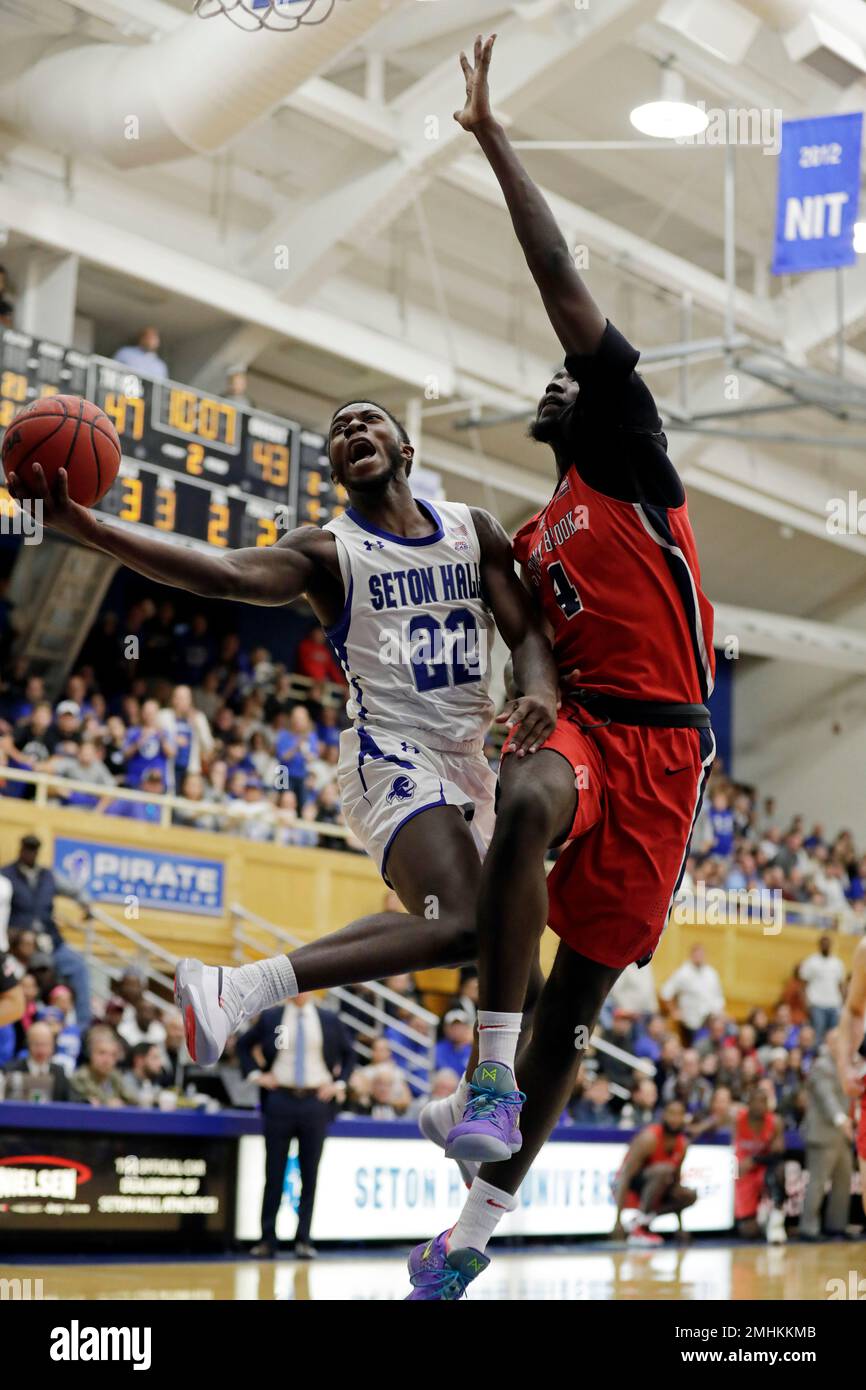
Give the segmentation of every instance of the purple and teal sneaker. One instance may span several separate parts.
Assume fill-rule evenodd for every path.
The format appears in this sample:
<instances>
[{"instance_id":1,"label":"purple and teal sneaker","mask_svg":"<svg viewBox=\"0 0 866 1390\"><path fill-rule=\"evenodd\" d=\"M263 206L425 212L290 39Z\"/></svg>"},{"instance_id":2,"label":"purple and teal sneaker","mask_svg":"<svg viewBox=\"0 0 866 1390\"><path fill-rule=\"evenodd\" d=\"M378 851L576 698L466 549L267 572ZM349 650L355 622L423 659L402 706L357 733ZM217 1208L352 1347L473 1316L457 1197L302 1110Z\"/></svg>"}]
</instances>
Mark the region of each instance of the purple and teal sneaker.
<instances>
[{"instance_id":1,"label":"purple and teal sneaker","mask_svg":"<svg viewBox=\"0 0 866 1390\"><path fill-rule=\"evenodd\" d=\"M457 1301L465 1295L467 1285L489 1266L490 1259L482 1253L472 1248L462 1248L448 1252L446 1243L450 1230L425 1243L417 1245L410 1254L408 1267L413 1290L404 1301Z\"/></svg>"},{"instance_id":2,"label":"purple and teal sneaker","mask_svg":"<svg viewBox=\"0 0 866 1390\"><path fill-rule=\"evenodd\" d=\"M493 1162L507 1159L521 1148L522 1138L518 1123L519 1115L526 1096L516 1088L512 1068L492 1060L478 1065L469 1086L469 1097L460 1122L449 1131L444 1154L449 1158Z\"/></svg>"}]
</instances>

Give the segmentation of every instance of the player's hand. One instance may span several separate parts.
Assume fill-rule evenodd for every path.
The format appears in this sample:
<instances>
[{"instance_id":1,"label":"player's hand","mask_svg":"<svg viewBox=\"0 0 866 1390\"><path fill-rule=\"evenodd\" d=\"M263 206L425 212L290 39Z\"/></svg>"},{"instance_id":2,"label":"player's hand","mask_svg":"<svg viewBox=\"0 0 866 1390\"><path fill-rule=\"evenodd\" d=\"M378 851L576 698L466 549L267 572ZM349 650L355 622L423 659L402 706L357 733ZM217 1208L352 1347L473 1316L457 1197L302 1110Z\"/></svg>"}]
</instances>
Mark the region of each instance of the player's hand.
<instances>
[{"instance_id":1,"label":"player's hand","mask_svg":"<svg viewBox=\"0 0 866 1390\"><path fill-rule=\"evenodd\" d=\"M527 695L510 702L496 719L496 723L505 724L510 729L517 729L507 751L516 753L519 758L534 752L548 739L556 725L557 705L555 700L535 695Z\"/></svg>"},{"instance_id":2,"label":"player's hand","mask_svg":"<svg viewBox=\"0 0 866 1390\"><path fill-rule=\"evenodd\" d=\"M469 61L464 52L460 52L460 62L466 82L466 102L463 109L454 113L454 119L467 131L471 131L480 124L490 119L492 114L489 97L488 74L492 53L496 38L495 33L484 42L481 35L477 35L474 46L474 67Z\"/></svg>"},{"instance_id":3,"label":"player's hand","mask_svg":"<svg viewBox=\"0 0 866 1390\"><path fill-rule=\"evenodd\" d=\"M255 1082L261 1089L270 1090L276 1089L278 1085L277 1079L272 1072L262 1072L255 1078Z\"/></svg>"},{"instance_id":4,"label":"player's hand","mask_svg":"<svg viewBox=\"0 0 866 1390\"><path fill-rule=\"evenodd\" d=\"M40 502L43 524L74 537L82 536L90 525L91 515L88 509L70 499L68 491L68 475L65 467L58 470L54 488L50 489L41 465L36 461L31 468L32 482L28 484L18 475L11 471L7 477L7 486L10 493L20 505L30 502Z\"/></svg>"}]
</instances>

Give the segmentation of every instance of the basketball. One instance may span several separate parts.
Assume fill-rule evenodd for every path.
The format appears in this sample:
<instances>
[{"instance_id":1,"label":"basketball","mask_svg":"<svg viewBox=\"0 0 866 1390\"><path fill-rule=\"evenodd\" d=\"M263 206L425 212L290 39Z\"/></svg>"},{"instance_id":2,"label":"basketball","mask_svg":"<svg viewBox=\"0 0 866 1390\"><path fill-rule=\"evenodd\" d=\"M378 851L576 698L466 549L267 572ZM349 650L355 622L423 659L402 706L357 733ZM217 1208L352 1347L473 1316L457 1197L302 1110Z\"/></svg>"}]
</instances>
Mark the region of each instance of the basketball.
<instances>
[{"instance_id":1,"label":"basketball","mask_svg":"<svg viewBox=\"0 0 866 1390\"><path fill-rule=\"evenodd\" d=\"M32 465L37 461L44 471L49 487L53 487L59 468L67 468L69 495L72 500L86 507L95 506L112 486L120 466L121 446L117 432L111 420L97 405L79 396L57 395L37 400L14 419L3 441L1 458L5 477L14 472L29 487L32 482Z\"/></svg>"}]
</instances>

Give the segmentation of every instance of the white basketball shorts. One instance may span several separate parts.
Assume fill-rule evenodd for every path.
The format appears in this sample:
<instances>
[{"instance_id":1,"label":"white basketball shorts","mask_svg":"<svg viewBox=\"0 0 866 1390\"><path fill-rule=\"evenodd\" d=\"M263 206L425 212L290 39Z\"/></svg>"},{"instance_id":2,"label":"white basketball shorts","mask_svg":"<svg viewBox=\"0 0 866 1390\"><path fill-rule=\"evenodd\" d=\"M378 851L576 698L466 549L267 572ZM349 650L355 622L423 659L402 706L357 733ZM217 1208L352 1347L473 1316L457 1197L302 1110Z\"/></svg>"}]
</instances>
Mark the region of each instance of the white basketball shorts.
<instances>
[{"instance_id":1,"label":"white basketball shorts","mask_svg":"<svg viewBox=\"0 0 866 1390\"><path fill-rule=\"evenodd\" d=\"M408 821L429 808L452 804L460 808L470 825L482 856L492 836L495 816L496 777L479 748L469 752L435 750L425 746L421 735L397 734L378 728L349 729L341 735L338 780L343 813L347 824L378 867L388 886L387 856L397 833Z\"/></svg>"}]
</instances>

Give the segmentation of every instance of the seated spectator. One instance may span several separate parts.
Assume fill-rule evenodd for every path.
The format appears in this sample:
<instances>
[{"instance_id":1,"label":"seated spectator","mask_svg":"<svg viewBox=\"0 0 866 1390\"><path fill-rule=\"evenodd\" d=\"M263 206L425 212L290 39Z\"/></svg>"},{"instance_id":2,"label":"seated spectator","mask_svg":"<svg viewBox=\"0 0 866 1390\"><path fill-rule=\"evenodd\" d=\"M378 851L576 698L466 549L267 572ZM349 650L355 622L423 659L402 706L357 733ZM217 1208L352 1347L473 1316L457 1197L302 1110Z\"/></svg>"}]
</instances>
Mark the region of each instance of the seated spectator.
<instances>
[{"instance_id":1,"label":"seated spectator","mask_svg":"<svg viewBox=\"0 0 866 1390\"><path fill-rule=\"evenodd\" d=\"M148 326L141 329L134 345L126 345L119 348L114 355L114 360L128 366L135 372L157 379L166 379L169 374L167 364L159 354L161 342L158 329L152 326Z\"/></svg>"},{"instance_id":2,"label":"seated spectator","mask_svg":"<svg viewBox=\"0 0 866 1390\"><path fill-rule=\"evenodd\" d=\"M445 1068L434 1071L431 1080L429 1095L420 1095L413 1098L404 1118L417 1120L420 1112L430 1100L444 1099L453 1095L461 1078L451 1069Z\"/></svg>"},{"instance_id":3,"label":"seated spectator","mask_svg":"<svg viewBox=\"0 0 866 1390\"><path fill-rule=\"evenodd\" d=\"M391 1060L380 1060L355 1070L350 1079L349 1090L353 1110L376 1119L395 1119L406 1112L412 1099L412 1095L398 1066Z\"/></svg>"},{"instance_id":4,"label":"seated spectator","mask_svg":"<svg viewBox=\"0 0 866 1390\"><path fill-rule=\"evenodd\" d=\"M688 1131L691 1139L695 1139L704 1134L718 1134L732 1131L738 1113L738 1109L729 1086L717 1085L712 1097L708 1113L702 1118L694 1119L690 1122Z\"/></svg>"},{"instance_id":5,"label":"seated spectator","mask_svg":"<svg viewBox=\"0 0 866 1390\"><path fill-rule=\"evenodd\" d=\"M469 1017L459 1009L453 1009L446 1014L443 1021L443 1035L436 1047L435 1058L436 1069L450 1069L462 1076L465 1072L472 1049L474 1034L473 1024Z\"/></svg>"},{"instance_id":6,"label":"seated spectator","mask_svg":"<svg viewBox=\"0 0 866 1390\"><path fill-rule=\"evenodd\" d=\"M159 803L119 797L108 804L105 814L160 825L162 818L162 808ZM143 772L140 785L137 789L153 796L164 795L166 790L163 774L157 767L150 767Z\"/></svg>"},{"instance_id":7,"label":"seated spectator","mask_svg":"<svg viewBox=\"0 0 866 1390\"><path fill-rule=\"evenodd\" d=\"M101 1025L95 1025L87 1035L87 1062L74 1073L70 1083L71 1098L81 1103L113 1108L136 1104L136 1098L126 1079L118 1069L122 1049L113 1032Z\"/></svg>"},{"instance_id":8,"label":"seated spectator","mask_svg":"<svg viewBox=\"0 0 866 1390\"><path fill-rule=\"evenodd\" d=\"M619 1128L639 1130L654 1121L659 1101L658 1090L654 1081L650 1078L643 1076L633 1082L630 1097L621 1110L619 1118Z\"/></svg>"},{"instance_id":9,"label":"seated spectator","mask_svg":"<svg viewBox=\"0 0 866 1390\"><path fill-rule=\"evenodd\" d=\"M168 706L159 710L157 724L164 732L174 750L174 754L170 777L172 787L178 787L188 772L199 773L213 752L214 740L207 720L202 712L194 707L192 691L189 685L181 684L173 689Z\"/></svg>"},{"instance_id":10,"label":"seated spectator","mask_svg":"<svg viewBox=\"0 0 866 1390\"><path fill-rule=\"evenodd\" d=\"M186 1046L184 1024L180 1011L174 1008L170 1008L164 1011L162 1020L166 1035L162 1050L162 1070L160 1076L160 1087L183 1090L186 1069L193 1064Z\"/></svg>"},{"instance_id":11,"label":"seated spectator","mask_svg":"<svg viewBox=\"0 0 866 1390\"><path fill-rule=\"evenodd\" d=\"M656 1062L660 1060L664 1044L669 1038L669 1030L665 1019L659 1014L654 1014L643 1024L638 1026L634 1042L634 1051L637 1056Z\"/></svg>"},{"instance_id":12,"label":"seated spectator","mask_svg":"<svg viewBox=\"0 0 866 1390\"><path fill-rule=\"evenodd\" d=\"M130 1053L129 1066L125 1079L129 1094L134 1096L134 1103L145 1108L152 1106L157 1098L163 1071L163 1058L159 1047L155 1043L141 1042L133 1046Z\"/></svg>"},{"instance_id":13,"label":"seated spectator","mask_svg":"<svg viewBox=\"0 0 866 1390\"><path fill-rule=\"evenodd\" d=\"M55 1059L55 1036L47 1023L39 1021L31 1024L27 1031L25 1055L10 1062L4 1070L8 1073L24 1073L35 1082L44 1083L43 1100L61 1103L71 1100L69 1081L65 1070ZM31 1088L29 1099L34 1098Z\"/></svg>"},{"instance_id":14,"label":"seated spectator","mask_svg":"<svg viewBox=\"0 0 866 1390\"><path fill-rule=\"evenodd\" d=\"M315 682L328 681L337 684L345 684L344 675L321 627L316 624L300 642L297 649L295 663L295 671Z\"/></svg>"},{"instance_id":15,"label":"seated spectator","mask_svg":"<svg viewBox=\"0 0 866 1390\"><path fill-rule=\"evenodd\" d=\"M607 1077L599 1074L589 1082L582 1097L570 1107L571 1118L576 1126L593 1127L615 1127L619 1120L611 1106L611 1091Z\"/></svg>"},{"instance_id":16,"label":"seated spectator","mask_svg":"<svg viewBox=\"0 0 866 1390\"><path fill-rule=\"evenodd\" d=\"M166 1030L159 1018L156 1006L143 996L134 1004L131 1016L125 1015L117 1030L120 1037L131 1049L143 1043L163 1047L166 1041Z\"/></svg>"},{"instance_id":17,"label":"seated spectator","mask_svg":"<svg viewBox=\"0 0 866 1390\"><path fill-rule=\"evenodd\" d=\"M57 985L48 992L48 1006L38 1005L36 1012L36 1018L47 1023L52 1030L55 1041L55 1060L71 1075L78 1062L82 1045L82 1032L77 1022L72 993L67 985Z\"/></svg>"},{"instance_id":18,"label":"seated spectator","mask_svg":"<svg viewBox=\"0 0 866 1390\"><path fill-rule=\"evenodd\" d=\"M695 1049L689 1047L683 1051L678 1072L668 1077L661 1089L661 1098L664 1106L675 1100L682 1103L689 1115L698 1116L708 1111L712 1095L712 1085L701 1073L699 1055Z\"/></svg>"},{"instance_id":19,"label":"seated spectator","mask_svg":"<svg viewBox=\"0 0 866 1390\"><path fill-rule=\"evenodd\" d=\"M75 753L56 756L51 763L51 771L67 780L88 783L105 788L113 794L117 791L114 778L105 764L103 750L92 740L82 740ZM108 797L75 790L64 792L62 788L55 786L54 791L66 805L86 809L95 809L99 812L104 811L108 802Z\"/></svg>"},{"instance_id":20,"label":"seated spectator","mask_svg":"<svg viewBox=\"0 0 866 1390\"><path fill-rule=\"evenodd\" d=\"M248 374L244 368L232 368L227 372L225 384L223 390L223 397L238 407L244 409L252 409L253 403L249 394Z\"/></svg>"}]
</instances>

